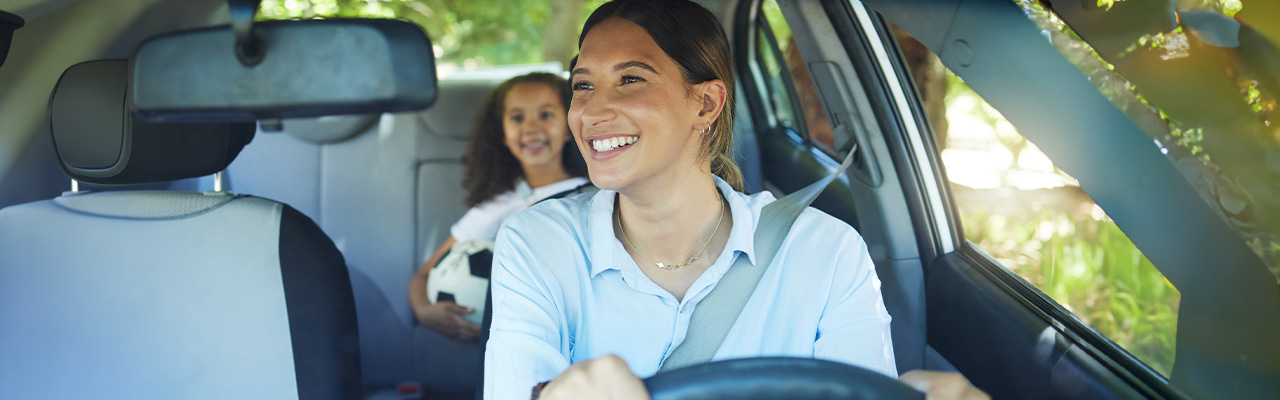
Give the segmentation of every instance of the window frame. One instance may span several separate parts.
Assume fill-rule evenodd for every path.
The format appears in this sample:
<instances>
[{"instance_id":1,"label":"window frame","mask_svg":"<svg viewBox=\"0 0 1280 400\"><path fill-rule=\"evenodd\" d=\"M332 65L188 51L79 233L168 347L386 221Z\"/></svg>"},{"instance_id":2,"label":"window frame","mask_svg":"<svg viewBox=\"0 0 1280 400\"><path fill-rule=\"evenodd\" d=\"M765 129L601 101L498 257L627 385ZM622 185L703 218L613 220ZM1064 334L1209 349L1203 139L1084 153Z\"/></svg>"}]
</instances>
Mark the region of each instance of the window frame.
<instances>
[{"instance_id":1,"label":"window frame","mask_svg":"<svg viewBox=\"0 0 1280 400\"><path fill-rule=\"evenodd\" d=\"M823 163L833 167L838 166L844 155L837 150L818 143L813 140L803 106L796 91L793 75L767 16L763 12L764 1L769 0L761 0L752 11L754 22L746 28L755 31L749 34L750 42L746 47L750 50L745 58L753 80L757 83L756 93L751 93L746 97L770 98L775 94L769 84L769 79L759 47L765 45L778 64L780 76L794 121L795 126L786 126L777 118L772 104L755 105L751 103L753 116L762 115L766 118L756 118L756 126L767 126L772 130L785 132L789 139L804 146ZM765 42L760 43L760 36L764 36ZM786 24L785 18L782 23Z\"/></svg>"},{"instance_id":2,"label":"window frame","mask_svg":"<svg viewBox=\"0 0 1280 400\"><path fill-rule=\"evenodd\" d=\"M949 181L942 163L939 146L935 142L931 127L911 75L896 39L888 27L887 18L860 0L836 0L849 6L849 12L857 14L859 7L868 17L854 16L856 26L871 22L872 27L857 26L853 29L874 30L874 34L884 45L889 54L888 61L894 76L881 76L891 85L900 85L908 91L909 110L903 110L901 117L904 124L916 123L920 129L916 133L929 144L926 156L917 158L915 167L912 172L920 182L930 182L921 176L930 169L938 179L924 191L938 190L943 196L946 204L940 208L924 202L928 212L941 213L949 223L957 247L949 251L939 246L932 249L939 255L954 253L974 268L980 274L1052 326L1061 334L1110 370L1118 374L1136 389L1149 396L1165 398L1181 398L1187 396L1170 384L1170 377L1165 377L1107 337L1089 326L1051 297L983 251L975 244L965 238L957 207L949 187L945 183ZM932 265L925 265L927 275Z\"/></svg>"}]
</instances>

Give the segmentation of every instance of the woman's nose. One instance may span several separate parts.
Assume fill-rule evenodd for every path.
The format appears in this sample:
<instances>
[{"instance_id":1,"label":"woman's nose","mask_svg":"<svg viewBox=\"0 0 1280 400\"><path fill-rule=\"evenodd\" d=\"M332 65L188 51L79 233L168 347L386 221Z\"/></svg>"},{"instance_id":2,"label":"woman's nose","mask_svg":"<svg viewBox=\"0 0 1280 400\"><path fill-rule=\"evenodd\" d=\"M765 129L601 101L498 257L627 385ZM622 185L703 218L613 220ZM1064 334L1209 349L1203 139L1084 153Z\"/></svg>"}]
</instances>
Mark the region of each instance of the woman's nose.
<instances>
[{"instance_id":1,"label":"woman's nose","mask_svg":"<svg viewBox=\"0 0 1280 400\"><path fill-rule=\"evenodd\" d=\"M617 116L613 102L606 93L597 92L583 101L582 108L581 119L584 127L592 127L610 121Z\"/></svg>"}]
</instances>

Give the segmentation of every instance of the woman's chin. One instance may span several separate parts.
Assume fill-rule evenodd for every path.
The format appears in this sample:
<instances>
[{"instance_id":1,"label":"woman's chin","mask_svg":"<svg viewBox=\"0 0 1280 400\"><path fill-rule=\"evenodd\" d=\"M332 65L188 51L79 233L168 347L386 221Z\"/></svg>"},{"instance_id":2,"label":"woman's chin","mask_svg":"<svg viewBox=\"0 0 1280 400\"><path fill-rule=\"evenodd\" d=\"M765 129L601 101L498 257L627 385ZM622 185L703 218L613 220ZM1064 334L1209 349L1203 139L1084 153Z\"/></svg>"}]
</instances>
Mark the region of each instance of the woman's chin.
<instances>
[{"instance_id":1,"label":"woman's chin","mask_svg":"<svg viewBox=\"0 0 1280 400\"><path fill-rule=\"evenodd\" d=\"M602 190L617 190L625 186L625 177L618 171L603 171L599 168L594 168L588 164L588 175L590 180L593 185Z\"/></svg>"}]
</instances>

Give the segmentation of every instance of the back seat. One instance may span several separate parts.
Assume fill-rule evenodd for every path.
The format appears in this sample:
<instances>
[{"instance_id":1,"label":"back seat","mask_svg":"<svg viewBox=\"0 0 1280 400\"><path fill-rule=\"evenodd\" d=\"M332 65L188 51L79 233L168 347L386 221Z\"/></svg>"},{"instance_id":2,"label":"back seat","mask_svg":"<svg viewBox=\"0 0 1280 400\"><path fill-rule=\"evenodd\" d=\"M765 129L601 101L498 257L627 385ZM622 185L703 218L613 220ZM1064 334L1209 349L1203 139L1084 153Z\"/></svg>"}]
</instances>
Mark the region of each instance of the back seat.
<instances>
[{"instance_id":1,"label":"back seat","mask_svg":"<svg viewBox=\"0 0 1280 400\"><path fill-rule=\"evenodd\" d=\"M363 373L366 390L386 389L407 382L419 382L427 393L471 391L481 376L481 346L451 341L418 324L407 301L408 278L449 234L449 228L466 210L461 184L462 158L477 108L498 81L440 81L438 102L427 112L371 116L348 116L284 121L284 133L261 132L225 172L230 191L248 192L292 204L302 213L312 218L333 240L348 262L359 322Z\"/></svg>"}]
</instances>

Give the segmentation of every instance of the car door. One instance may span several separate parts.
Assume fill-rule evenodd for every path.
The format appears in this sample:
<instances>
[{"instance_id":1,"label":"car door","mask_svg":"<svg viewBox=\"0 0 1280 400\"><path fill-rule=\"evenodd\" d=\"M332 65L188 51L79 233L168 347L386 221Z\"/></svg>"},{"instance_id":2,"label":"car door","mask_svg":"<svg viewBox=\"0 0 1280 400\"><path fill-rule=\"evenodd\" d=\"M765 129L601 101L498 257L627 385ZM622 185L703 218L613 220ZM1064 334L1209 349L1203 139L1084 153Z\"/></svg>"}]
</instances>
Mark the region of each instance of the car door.
<instances>
[{"instance_id":1,"label":"car door","mask_svg":"<svg viewBox=\"0 0 1280 400\"><path fill-rule=\"evenodd\" d=\"M1201 184L1186 172L1211 170L1191 139L1204 132L1188 125L1169 128L1170 118L1128 80L1113 71L1079 36L1098 35L1096 22L1079 16L1076 2L988 1L767 1L742 1L735 16L735 50L761 147L766 180L781 192L788 181L810 182L821 171L809 165L827 163L857 144L861 170L849 174L851 222L868 240L891 314L899 368L956 369L996 398L1096 398L1263 397L1277 393L1277 333L1280 316L1272 236L1267 236L1271 203L1230 194L1230 178ZM1042 217L1040 221L977 213L966 166L989 161L952 150L973 139L962 116L952 123L950 139L940 140L928 118L954 114L930 111L891 22L931 52L954 77L946 82L972 94L969 107L990 118L997 138L1013 140L1016 162L1041 163L1040 178L1058 179L1057 192L1075 193L1084 220L1056 214L1057 196L1001 206ZM802 107L802 77L780 71L763 54L786 60L776 18L783 16L834 132L833 146L823 147L804 120L786 127L786 97ZM1173 3L1134 0L1086 7L1133 17L1146 10L1176 10ZM1148 43L1175 41L1155 35L1130 37L1140 53ZM1176 22L1183 13L1165 15L1164 32L1182 33ZM1245 90L1245 100L1265 111L1268 99ZM1181 94L1194 100L1199 89L1190 84ZM1145 18L1142 27L1160 26L1161 18ZM1151 126L1165 126L1165 137L1151 135ZM1236 155L1218 146L1218 159ZM1260 141L1264 160L1273 147Z\"/></svg>"},{"instance_id":2,"label":"car door","mask_svg":"<svg viewBox=\"0 0 1280 400\"><path fill-rule=\"evenodd\" d=\"M1276 182L1276 170L1264 160L1277 152L1273 141L1248 139L1250 131L1268 132L1270 114L1247 111L1251 95L1236 95L1223 77L1249 73L1248 59L1252 54L1274 52L1274 46L1231 47L1236 58L1221 57L1214 66L1213 27L1192 23L1194 17L1231 21L1224 11L1179 9L1173 1L1132 1L1114 8L1097 2L964 1L866 2L874 11L862 18L875 24L874 13L897 24L938 55L942 63L1000 113L1095 202L1097 213L1140 251L1138 266L1121 272L1108 262L1120 250L1097 251L1099 269L1086 265L1073 271L1104 285L1113 296L1125 297L1139 311L1126 316L1112 312L1110 318L1127 317L1128 331L1166 325L1147 334L1168 336L1163 354L1134 346L1122 329L1111 329L1106 321L1087 318L1091 305L1046 282L1030 282L1014 262L999 262L969 241L926 264L926 284L929 343L976 382L986 381L1017 397L1048 395L1176 397L1269 397L1279 394L1280 352L1274 339L1280 331L1280 298L1274 269L1275 208L1269 184L1249 186L1252 181ZM952 191L950 213L956 227L981 222L956 217L964 210L952 188L941 185L940 191ZM927 162L947 174L951 167L935 149ZM1241 45L1249 38L1248 21L1238 35ZM955 236L964 238L974 230L967 226ZM1155 278L1129 279L1118 272ZM1203 179L1212 170L1224 177ZM898 58L895 70L908 69ZM1245 195L1231 198L1233 188Z\"/></svg>"}]
</instances>

